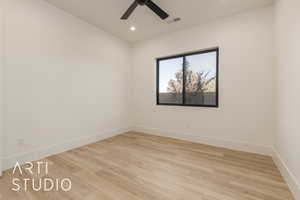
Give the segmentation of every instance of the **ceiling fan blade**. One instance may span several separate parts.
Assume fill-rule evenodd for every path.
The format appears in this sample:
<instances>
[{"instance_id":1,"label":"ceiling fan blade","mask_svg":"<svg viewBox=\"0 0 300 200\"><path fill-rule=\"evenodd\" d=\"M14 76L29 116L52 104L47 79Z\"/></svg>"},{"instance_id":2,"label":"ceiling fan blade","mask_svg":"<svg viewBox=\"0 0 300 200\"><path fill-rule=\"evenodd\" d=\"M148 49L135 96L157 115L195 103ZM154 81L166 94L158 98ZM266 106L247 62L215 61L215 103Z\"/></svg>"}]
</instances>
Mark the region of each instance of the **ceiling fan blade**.
<instances>
[{"instance_id":1,"label":"ceiling fan blade","mask_svg":"<svg viewBox=\"0 0 300 200\"><path fill-rule=\"evenodd\" d=\"M127 10L123 16L120 18L123 20L125 20L129 18L129 17L132 13L137 7L138 6L138 2L136 1L135 0Z\"/></svg>"},{"instance_id":2,"label":"ceiling fan blade","mask_svg":"<svg viewBox=\"0 0 300 200\"><path fill-rule=\"evenodd\" d=\"M150 0L146 2L146 5L154 12L162 19L164 20L165 19L169 17L169 15L157 5L151 0Z\"/></svg>"}]
</instances>

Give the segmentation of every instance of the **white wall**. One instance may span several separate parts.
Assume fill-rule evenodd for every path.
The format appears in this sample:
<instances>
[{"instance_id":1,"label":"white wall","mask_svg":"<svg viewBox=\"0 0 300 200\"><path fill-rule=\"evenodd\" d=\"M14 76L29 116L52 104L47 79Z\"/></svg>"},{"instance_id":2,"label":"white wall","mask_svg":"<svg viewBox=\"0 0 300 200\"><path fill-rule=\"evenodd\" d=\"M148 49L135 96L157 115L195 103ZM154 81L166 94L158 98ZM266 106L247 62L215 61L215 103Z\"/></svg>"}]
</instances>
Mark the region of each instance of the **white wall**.
<instances>
[{"instance_id":1,"label":"white wall","mask_svg":"<svg viewBox=\"0 0 300 200\"><path fill-rule=\"evenodd\" d=\"M186 138L239 149L247 147L243 150L265 153L273 143L273 136L275 129L275 105L276 89L273 47L273 7L268 7L212 22L198 27L173 33L148 41L136 44L134 48L133 58L134 66L134 91L133 104L135 108L134 118L136 123L135 128L137 130L182 138ZM220 108L178 107L156 106L155 58L208 48L220 46Z\"/></svg>"},{"instance_id":2,"label":"white wall","mask_svg":"<svg viewBox=\"0 0 300 200\"><path fill-rule=\"evenodd\" d=\"M130 45L54 7L43 1L37 0L7 0L5 30L6 38L5 42L6 50L5 81L5 120L6 126L4 139L5 147L4 154L5 168L10 167L18 159L26 160L41 157L54 152L74 147L75 144L79 145L97 138L101 138L101 134L108 135L115 134L126 130L129 126L128 114L130 102L130 51Z\"/></svg>"},{"instance_id":3,"label":"white wall","mask_svg":"<svg viewBox=\"0 0 300 200\"><path fill-rule=\"evenodd\" d=\"M276 138L276 149L282 160L286 165L297 188L293 190L298 192L298 199L300 199L300 146L299 148L300 140L300 130L299 126L300 122L299 112L300 108L300 77L299 79L300 71L300 61L299 56L300 38L299 40L300 32L300 0L279 0L276 5L276 28L277 38L278 84L278 108L279 106L278 115L278 134Z\"/></svg>"},{"instance_id":4,"label":"white wall","mask_svg":"<svg viewBox=\"0 0 300 200\"><path fill-rule=\"evenodd\" d=\"M3 1L0 0L0 177L2 173L2 160L3 154L2 156L3 148L3 76L4 58L4 29L4 11L3 6L4 8Z\"/></svg>"}]
</instances>

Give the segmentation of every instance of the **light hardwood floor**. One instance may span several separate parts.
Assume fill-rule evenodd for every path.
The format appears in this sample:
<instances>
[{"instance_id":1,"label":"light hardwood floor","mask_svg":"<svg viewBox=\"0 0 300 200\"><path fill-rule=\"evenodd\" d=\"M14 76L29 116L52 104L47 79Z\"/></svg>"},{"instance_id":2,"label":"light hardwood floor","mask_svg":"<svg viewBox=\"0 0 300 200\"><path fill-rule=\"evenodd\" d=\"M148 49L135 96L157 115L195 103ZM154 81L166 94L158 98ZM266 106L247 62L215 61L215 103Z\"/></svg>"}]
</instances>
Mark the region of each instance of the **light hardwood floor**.
<instances>
[{"instance_id":1,"label":"light hardwood floor","mask_svg":"<svg viewBox=\"0 0 300 200\"><path fill-rule=\"evenodd\" d=\"M0 200L58 200L62 199L71 200L292 200L293 198L287 186L274 163L270 157L236 151L173 139L139 133L130 132L125 134L46 158L42 161L49 161L49 174L32 175L28 173L11 175L13 170L7 170L0 180ZM72 181L72 190L68 192L35 192L30 188L25 192L12 192L12 178L23 178L27 177L35 179L49 177L53 179L69 177Z\"/></svg>"}]
</instances>

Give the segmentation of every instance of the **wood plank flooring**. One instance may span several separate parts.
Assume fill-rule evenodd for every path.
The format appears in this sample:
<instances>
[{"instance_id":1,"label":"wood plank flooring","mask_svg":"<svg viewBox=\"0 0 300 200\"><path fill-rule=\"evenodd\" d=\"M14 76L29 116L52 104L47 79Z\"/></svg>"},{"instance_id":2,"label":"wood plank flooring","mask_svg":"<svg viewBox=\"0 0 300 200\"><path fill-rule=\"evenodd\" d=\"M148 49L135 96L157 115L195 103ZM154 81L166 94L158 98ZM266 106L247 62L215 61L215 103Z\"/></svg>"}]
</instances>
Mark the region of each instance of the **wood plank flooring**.
<instances>
[{"instance_id":1,"label":"wood plank flooring","mask_svg":"<svg viewBox=\"0 0 300 200\"><path fill-rule=\"evenodd\" d=\"M271 158L271 157L236 151L200 144L140 133L130 132L112 138L43 159L49 163L49 173L36 175L37 171L33 175L27 172L22 174L12 174L12 169L4 172L4 176L0 180L0 200L58 200L62 199L71 200L293 200L291 193ZM17 177L35 179L48 177L53 179L70 178L72 182L72 189L68 192L58 191L44 192L40 191L36 192L31 188L27 188L27 191L17 192L12 191L12 179Z\"/></svg>"}]
</instances>

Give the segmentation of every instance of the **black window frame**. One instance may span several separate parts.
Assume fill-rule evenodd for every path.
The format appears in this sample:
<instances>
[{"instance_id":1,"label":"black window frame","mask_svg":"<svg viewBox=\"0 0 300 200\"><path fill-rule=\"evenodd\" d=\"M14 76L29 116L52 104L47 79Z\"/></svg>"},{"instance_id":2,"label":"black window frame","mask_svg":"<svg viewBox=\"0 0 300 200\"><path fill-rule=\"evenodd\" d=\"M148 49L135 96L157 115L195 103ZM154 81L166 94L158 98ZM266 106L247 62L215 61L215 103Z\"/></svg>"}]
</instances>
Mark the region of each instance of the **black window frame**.
<instances>
[{"instance_id":1,"label":"black window frame","mask_svg":"<svg viewBox=\"0 0 300 200\"><path fill-rule=\"evenodd\" d=\"M164 57L156 59L156 105L161 106L175 106L194 107L204 107L215 108L219 108L219 49L217 46L216 48L212 48L210 49L197 51L189 53L180 54L173 56ZM159 67L160 61L171 59L179 58L183 58L183 85L185 85L185 67L186 57L188 56L202 54L209 53L212 52L216 52L216 103L215 105L195 104L186 104L185 101L185 87L183 87L182 100L182 104L162 103L159 102L159 78L160 80Z\"/></svg>"}]
</instances>

